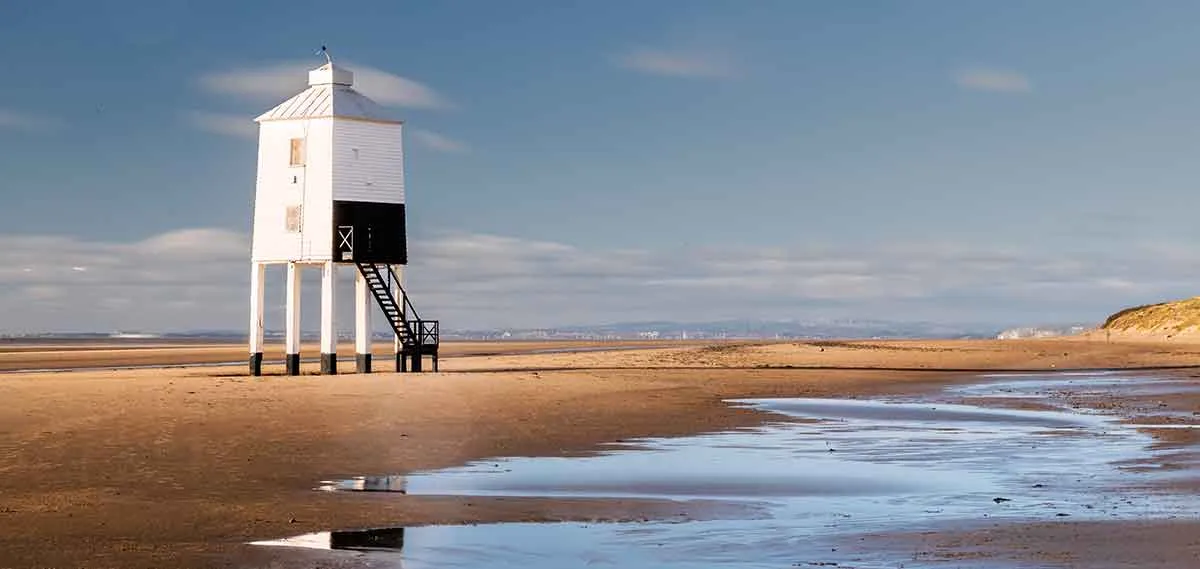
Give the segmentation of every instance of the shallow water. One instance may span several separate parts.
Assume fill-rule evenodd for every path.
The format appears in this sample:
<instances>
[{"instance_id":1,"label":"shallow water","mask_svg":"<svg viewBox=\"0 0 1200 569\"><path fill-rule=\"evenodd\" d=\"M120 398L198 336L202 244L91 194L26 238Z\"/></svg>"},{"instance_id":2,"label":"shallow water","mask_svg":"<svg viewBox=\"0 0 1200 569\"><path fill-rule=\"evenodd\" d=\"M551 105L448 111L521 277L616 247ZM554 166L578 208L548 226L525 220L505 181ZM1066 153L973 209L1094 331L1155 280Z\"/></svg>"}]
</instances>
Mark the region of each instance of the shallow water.
<instances>
[{"instance_id":1,"label":"shallow water","mask_svg":"<svg viewBox=\"0 0 1200 569\"><path fill-rule=\"evenodd\" d=\"M1084 413L990 409L944 403L813 399L735 401L808 421L776 423L762 428L692 437L631 442L597 456L574 458L513 458L400 477L368 477L322 483L321 490L377 490L432 495L716 499L765 505L770 517L681 523L601 524L501 524L473 527L407 528L401 549L384 555L388 562L410 568L472 566L542 568L606 565L629 567L782 567L835 562L844 567L945 566L934 561L916 561L903 553L871 551L869 544L854 545L855 536L867 532L910 531L999 520L1094 519L1150 519L1193 516L1199 501L1190 495L1120 491L1151 479L1154 473L1123 471L1116 464L1148 458L1152 439L1114 418ZM1038 380L995 378L993 383L967 388L971 396L992 396L1038 384ZM972 561L955 564L964 567L1003 566ZM1045 381L1089 381L1079 376Z\"/></svg>"},{"instance_id":2,"label":"shallow water","mask_svg":"<svg viewBox=\"0 0 1200 569\"><path fill-rule=\"evenodd\" d=\"M1043 399L1060 395L1099 396L1110 394L1118 389L1122 395L1143 396L1200 393L1200 383L1193 378L1179 375L1131 375L1127 373L1113 371L1088 374L1074 373L1062 373L1051 376L1032 374L990 374L985 377L991 380L987 383L952 387L947 389L947 393L954 393L963 395L1031 399Z\"/></svg>"}]
</instances>

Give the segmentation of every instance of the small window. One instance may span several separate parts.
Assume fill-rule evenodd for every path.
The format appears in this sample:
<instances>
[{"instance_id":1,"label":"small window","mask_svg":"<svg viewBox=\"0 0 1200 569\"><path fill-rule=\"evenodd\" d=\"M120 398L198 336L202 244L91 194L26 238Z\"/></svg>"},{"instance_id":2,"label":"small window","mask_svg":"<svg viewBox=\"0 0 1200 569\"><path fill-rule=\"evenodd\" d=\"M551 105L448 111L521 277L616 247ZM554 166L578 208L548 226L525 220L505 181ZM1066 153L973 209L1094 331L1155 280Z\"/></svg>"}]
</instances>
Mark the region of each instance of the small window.
<instances>
[{"instance_id":1,"label":"small window","mask_svg":"<svg viewBox=\"0 0 1200 569\"><path fill-rule=\"evenodd\" d=\"M357 148L353 148L352 151L354 160L359 160L360 156L360 150Z\"/></svg>"},{"instance_id":2,"label":"small window","mask_svg":"<svg viewBox=\"0 0 1200 569\"><path fill-rule=\"evenodd\" d=\"M300 138L292 138L290 141L290 165L295 166L302 166L305 164L304 157L304 139Z\"/></svg>"},{"instance_id":3,"label":"small window","mask_svg":"<svg viewBox=\"0 0 1200 569\"><path fill-rule=\"evenodd\" d=\"M297 205L287 207L286 214L286 230L291 233L298 233L302 231L302 206Z\"/></svg>"}]
</instances>

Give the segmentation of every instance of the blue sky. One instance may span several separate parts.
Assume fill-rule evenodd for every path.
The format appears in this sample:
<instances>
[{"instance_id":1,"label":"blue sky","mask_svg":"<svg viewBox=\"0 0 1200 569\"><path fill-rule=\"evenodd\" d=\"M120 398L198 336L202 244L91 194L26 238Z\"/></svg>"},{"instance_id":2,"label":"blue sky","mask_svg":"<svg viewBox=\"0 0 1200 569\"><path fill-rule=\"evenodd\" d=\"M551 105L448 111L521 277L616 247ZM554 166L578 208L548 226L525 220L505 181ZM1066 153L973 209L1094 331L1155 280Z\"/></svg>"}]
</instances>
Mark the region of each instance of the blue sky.
<instances>
[{"instance_id":1,"label":"blue sky","mask_svg":"<svg viewBox=\"0 0 1200 569\"><path fill-rule=\"evenodd\" d=\"M813 318L863 317L1008 323L1098 319L1121 306L1194 294L1200 273L1197 121L1200 81L1196 2L770 1L544 2L6 2L0 6L0 44L6 61L0 96L0 330L239 327L244 318L245 266L255 162L252 118L286 97L322 44L367 82L359 86L406 121L413 292L453 327L549 325L636 319Z\"/></svg>"}]
</instances>

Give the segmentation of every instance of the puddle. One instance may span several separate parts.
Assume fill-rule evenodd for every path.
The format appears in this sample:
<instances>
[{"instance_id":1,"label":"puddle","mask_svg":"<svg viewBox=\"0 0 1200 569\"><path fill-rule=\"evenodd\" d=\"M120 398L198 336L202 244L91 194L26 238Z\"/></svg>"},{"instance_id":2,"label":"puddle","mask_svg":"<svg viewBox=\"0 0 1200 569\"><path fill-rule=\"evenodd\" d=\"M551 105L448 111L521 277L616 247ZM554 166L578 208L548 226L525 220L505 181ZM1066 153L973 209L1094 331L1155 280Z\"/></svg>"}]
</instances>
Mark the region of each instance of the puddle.
<instances>
[{"instance_id":1,"label":"puddle","mask_svg":"<svg viewBox=\"0 0 1200 569\"><path fill-rule=\"evenodd\" d=\"M1119 465L1150 459L1153 439L1115 417L1085 413L996 409L928 402L807 399L759 399L733 402L805 419L746 430L684 438L630 441L598 456L562 458L511 458L404 476L363 477L322 483L319 489L335 491L385 491L421 495L692 499L724 500L764 505L769 517L680 523L536 524L407 528L403 540L403 554L387 558L408 568L489 566L534 569L589 565L640 567L779 567L833 564L843 567L944 567L935 561L916 561L909 555L870 551L869 544L849 545L861 534L957 527L1001 520L1138 520L1196 516L1195 498L1179 493L1124 490L1155 479L1155 471L1122 469ZM954 394L987 397L1030 393L1085 379L1074 377L1012 381L1011 376L989 384L956 388ZM291 539L332 544L332 535L316 534ZM963 560L957 567L1004 567L993 562ZM1102 376L1098 381L1132 381L1126 378ZM1147 378L1148 389L1160 380Z\"/></svg>"},{"instance_id":2,"label":"puddle","mask_svg":"<svg viewBox=\"0 0 1200 569\"><path fill-rule=\"evenodd\" d=\"M395 529L403 534L403 549L346 548L350 554L370 552L372 568L405 569L487 568L494 569L560 569L580 567L703 569L714 567L734 567L750 569L777 569L789 567L837 566L842 568L875 569L922 566L908 561L895 561L878 554L856 555L852 561L837 555L836 544L819 538L792 533L787 526L760 526L737 532L707 521L683 524L544 524L516 523L481 526L436 526ZM255 545L303 547L311 549L329 549L329 531L271 542L256 542ZM324 567L326 558L314 559L313 567Z\"/></svg>"},{"instance_id":3,"label":"puddle","mask_svg":"<svg viewBox=\"0 0 1200 569\"><path fill-rule=\"evenodd\" d=\"M783 399L779 400L739 400L735 402L799 417L854 424L872 421L892 427L903 424L911 424L921 429L927 429L933 424L951 427L961 423L972 423L984 425L1042 426L1048 428L1083 428L1099 426L1100 422L1090 417L1064 413L986 408L967 405L938 403L907 403L866 400L807 399Z\"/></svg>"},{"instance_id":4,"label":"puddle","mask_svg":"<svg viewBox=\"0 0 1200 569\"><path fill-rule=\"evenodd\" d=\"M1113 394L1117 389L1122 396L1148 396L1193 393L1200 393L1200 383L1191 377L1131 375L1114 372L1100 374L1084 374L1066 373L1049 376L1045 374L1009 375L990 375L986 377L1011 380L947 388L946 392L970 396L984 396L996 398L1031 398L1038 399L1057 396L1104 396ZM1028 378L1012 380L1021 377Z\"/></svg>"}]
</instances>

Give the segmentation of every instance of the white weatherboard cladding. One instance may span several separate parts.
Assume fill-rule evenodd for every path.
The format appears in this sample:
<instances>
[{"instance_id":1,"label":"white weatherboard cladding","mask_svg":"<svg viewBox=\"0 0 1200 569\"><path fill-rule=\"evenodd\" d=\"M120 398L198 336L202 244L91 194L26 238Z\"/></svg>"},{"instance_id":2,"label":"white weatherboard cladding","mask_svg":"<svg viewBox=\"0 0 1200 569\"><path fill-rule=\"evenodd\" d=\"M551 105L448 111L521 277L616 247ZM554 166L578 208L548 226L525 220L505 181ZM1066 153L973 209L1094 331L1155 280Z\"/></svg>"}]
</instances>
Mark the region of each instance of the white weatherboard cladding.
<instances>
[{"instance_id":1,"label":"white weatherboard cladding","mask_svg":"<svg viewBox=\"0 0 1200 569\"><path fill-rule=\"evenodd\" d=\"M398 124L334 118L332 130L333 136L333 165L332 200L380 203L403 204L405 199L403 150L402 143L402 125Z\"/></svg>"},{"instance_id":2,"label":"white weatherboard cladding","mask_svg":"<svg viewBox=\"0 0 1200 569\"><path fill-rule=\"evenodd\" d=\"M256 188L252 250L252 260L258 262L303 261L322 261L331 259L332 233L332 118L290 121L274 121L260 123L258 174ZM304 166L290 166L291 141L294 137L304 140ZM301 206L302 223L301 232L289 232L286 224L288 208Z\"/></svg>"},{"instance_id":3,"label":"white weatherboard cladding","mask_svg":"<svg viewBox=\"0 0 1200 569\"><path fill-rule=\"evenodd\" d=\"M316 119L307 121L310 125L306 146L306 158L307 182L305 190L304 224L301 260L332 260L332 201L331 194L332 166L330 158L332 151L332 119Z\"/></svg>"}]
</instances>

